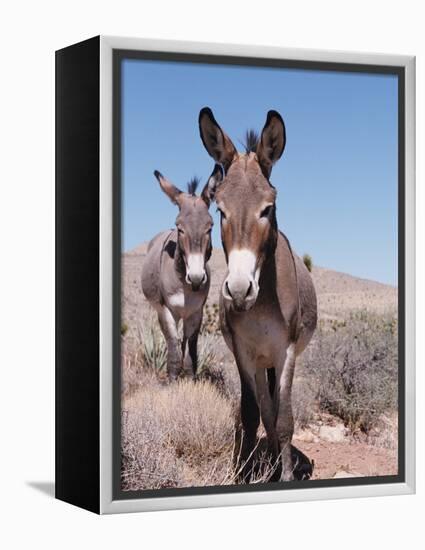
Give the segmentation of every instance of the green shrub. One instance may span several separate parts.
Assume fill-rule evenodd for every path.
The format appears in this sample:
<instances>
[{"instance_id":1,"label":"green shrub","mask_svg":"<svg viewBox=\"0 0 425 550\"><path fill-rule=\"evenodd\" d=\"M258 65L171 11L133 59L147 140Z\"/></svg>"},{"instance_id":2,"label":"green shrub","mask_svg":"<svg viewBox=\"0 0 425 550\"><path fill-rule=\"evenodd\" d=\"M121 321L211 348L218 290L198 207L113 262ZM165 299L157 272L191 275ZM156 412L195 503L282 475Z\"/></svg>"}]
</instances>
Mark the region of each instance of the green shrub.
<instances>
[{"instance_id":1,"label":"green shrub","mask_svg":"<svg viewBox=\"0 0 425 550\"><path fill-rule=\"evenodd\" d=\"M303 261L309 272L311 272L313 267L313 262L311 256L308 254L304 254L303 257Z\"/></svg>"},{"instance_id":2,"label":"green shrub","mask_svg":"<svg viewBox=\"0 0 425 550\"><path fill-rule=\"evenodd\" d=\"M321 409L341 418L348 427L368 432L384 412L397 409L398 391L398 358L397 319L391 315L379 315L364 311L351 314L344 323L326 322L319 323L314 339L303 354L302 366L306 381L315 392L315 396Z\"/></svg>"}]
</instances>

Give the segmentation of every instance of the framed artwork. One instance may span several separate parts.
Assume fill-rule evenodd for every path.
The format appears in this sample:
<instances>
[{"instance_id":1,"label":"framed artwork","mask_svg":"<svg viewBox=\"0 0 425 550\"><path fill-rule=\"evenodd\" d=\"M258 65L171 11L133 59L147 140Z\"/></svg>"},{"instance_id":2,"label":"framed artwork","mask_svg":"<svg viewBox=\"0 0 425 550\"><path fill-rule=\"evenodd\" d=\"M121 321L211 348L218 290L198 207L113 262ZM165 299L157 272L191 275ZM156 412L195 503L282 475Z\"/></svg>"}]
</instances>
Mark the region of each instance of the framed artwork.
<instances>
[{"instance_id":1,"label":"framed artwork","mask_svg":"<svg viewBox=\"0 0 425 550\"><path fill-rule=\"evenodd\" d=\"M98 513L106 513L410 493L415 489L414 365L414 57L161 41L100 36L56 52L56 497Z\"/></svg>"}]
</instances>

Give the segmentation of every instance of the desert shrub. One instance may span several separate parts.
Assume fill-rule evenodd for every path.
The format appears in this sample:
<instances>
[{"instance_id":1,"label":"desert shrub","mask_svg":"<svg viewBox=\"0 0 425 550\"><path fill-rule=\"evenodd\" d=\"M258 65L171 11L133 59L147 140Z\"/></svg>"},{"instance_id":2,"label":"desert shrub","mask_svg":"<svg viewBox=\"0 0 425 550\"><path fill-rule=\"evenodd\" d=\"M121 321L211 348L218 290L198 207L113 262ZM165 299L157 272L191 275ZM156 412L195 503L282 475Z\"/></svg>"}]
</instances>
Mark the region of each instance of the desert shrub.
<instances>
[{"instance_id":1,"label":"desert shrub","mask_svg":"<svg viewBox=\"0 0 425 550\"><path fill-rule=\"evenodd\" d=\"M205 373L213 369L216 362L216 355L215 351L216 339L208 335L204 335L200 334L198 338L198 374Z\"/></svg>"},{"instance_id":2,"label":"desert shrub","mask_svg":"<svg viewBox=\"0 0 425 550\"><path fill-rule=\"evenodd\" d=\"M295 378L292 389L292 406L295 429L302 429L308 426L312 421L317 408L317 404L315 396L315 392L309 382L302 378Z\"/></svg>"},{"instance_id":3,"label":"desert shrub","mask_svg":"<svg viewBox=\"0 0 425 550\"><path fill-rule=\"evenodd\" d=\"M398 415L396 410L388 414L384 414L379 418L374 427L367 435L367 443L375 446L395 450L398 446Z\"/></svg>"},{"instance_id":4,"label":"desert shrub","mask_svg":"<svg viewBox=\"0 0 425 550\"><path fill-rule=\"evenodd\" d=\"M122 353L121 358L121 387L123 394L128 394L135 390L139 386L139 382L141 373L141 366L138 362L136 356L132 355L127 355L126 353Z\"/></svg>"},{"instance_id":5,"label":"desert shrub","mask_svg":"<svg viewBox=\"0 0 425 550\"><path fill-rule=\"evenodd\" d=\"M216 350L223 346L219 336L208 333L201 333L198 340L198 357L197 380L207 380L213 384L222 394L227 395L226 379L223 367L218 358Z\"/></svg>"},{"instance_id":6,"label":"desert shrub","mask_svg":"<svg viewBox=\"0 0 425 550\"><path fill-rule=\"evenodd\" d=\"M231 406L220 394L214 386L205 380L194 383L188 380L182 380L178 384L169 386L162 394L162 405L159 412L164 426L173 426L168 435L169 440L178 455L197 461L214 457L223 452L233 442L233 418Z\"/></svg>"},{"instance_id":7,"label":"desert shrub","mask_svg":"<svg viewBox=\"0 0 425 550\"><path fill-rule=\"evenodd\" d=\"M167 446L164 436L164 429L159 423L159 419L148 411L144 411L143 418L133 411L124 411L122 415L122 443L121 466L121 481L123 490L157 489L178 486L181 482L178 460L172 448Z\"/></svg>"},{"instance_id":8,"label":"desert shrub","mask_svg":"<svg viewBox=\"0 0 425 550\"><path fill-rule=\"evenodd\" d=\"M121 325L121 336L125 336L128 330L128 326L127 323L123 322Z\"/></svg>"},{"instance_id":9,"label":"desert shrub","mask_svg":"<svg viewBox=\"0 0 425 550\"><path fill-rule=\"evenodd\" d=\"M368 433L384 411L393 410L397 407L398 379L398 368L397 319L390 314L380 315L364 311L351 313L345 322L323 322L319 324L314 339L304 353L302 363L305 379L313 391L321 409L339 417L353 430L360 429Z\"/></svg>"},{"instance_id":10,"label":"desert shrub","mask_svg":"<svg viewBox=\"0 0 425 550\"><path fill-rule=\"evenodd\" d=\"M309 272L311 272L313 267L313 263L312 258L309 254L304 254L303 257L303 261Z\"/></svg>"},{"instance_id":11,"label":"desert shrub","mask_svg":"<svg viewBox=\"0 0 425 550\"><path fill-rule=\"evenodd\" d=\"M234 425L231 405L210 382L203 381L182 380L176 383L165 386L158 384L149 384L140 389L138 393L124 400L122 419L122 481L124 489L164 487L214 484L223 484L229 477L234 439Z\"/></svg>"}]
</instances>

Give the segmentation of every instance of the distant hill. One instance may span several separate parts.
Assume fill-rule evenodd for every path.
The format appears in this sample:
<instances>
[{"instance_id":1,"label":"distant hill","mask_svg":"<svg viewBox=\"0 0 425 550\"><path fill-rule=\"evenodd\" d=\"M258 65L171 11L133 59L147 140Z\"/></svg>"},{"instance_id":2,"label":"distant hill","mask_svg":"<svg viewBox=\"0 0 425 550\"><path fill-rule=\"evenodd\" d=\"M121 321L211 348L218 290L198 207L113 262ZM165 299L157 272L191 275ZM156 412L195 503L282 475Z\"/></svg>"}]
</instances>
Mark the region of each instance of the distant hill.
<instances>
[{"instance_id":1,"label":"distant hill","mask_svg":"<svg viewBox=\"0 0 425 550\"><path fill-rule=\"evenodd\" d=\"M347 311L355 309L366 309L377 312L397 309L397 288L385 284L356 277L328 269L314 266L312 275L318 299L319 311L319 316L337 318L343 316ZM143 243L122 255L123 318L127 324L134 324L146 310L146 301L141 290L140 276L149 243ZM208 299L209 303L217 303L222 282L226 272L226 264L222 249L214 249L209 263L212 274L211 288Z\"/></svg>"}]
</instances>

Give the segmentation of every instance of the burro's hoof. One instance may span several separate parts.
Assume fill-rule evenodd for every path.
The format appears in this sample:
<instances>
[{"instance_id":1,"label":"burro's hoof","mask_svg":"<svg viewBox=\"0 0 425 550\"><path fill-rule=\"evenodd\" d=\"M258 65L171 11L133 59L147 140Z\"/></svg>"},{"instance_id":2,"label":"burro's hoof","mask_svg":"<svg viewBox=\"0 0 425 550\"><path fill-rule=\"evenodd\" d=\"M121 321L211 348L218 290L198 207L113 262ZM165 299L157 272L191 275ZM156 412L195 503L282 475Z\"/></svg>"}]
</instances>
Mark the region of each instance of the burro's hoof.
<instances>
[{"instance_id":1,"label":"burro's hoof","mask_svg":"<svg viewBox=\"0 0 425 550\"><path fill-rule=\"evenodd\" d=\"M310 461L308 457L298 449L295 446L291 445L291 455L293 467L292 472L293 475L292 480L299 480L297 481L307 480L311 478L313 473L314 467L314 461Z\"/></svg>"}]
</instances>

